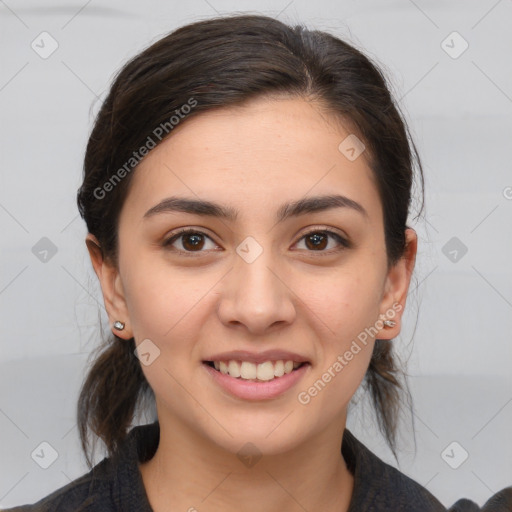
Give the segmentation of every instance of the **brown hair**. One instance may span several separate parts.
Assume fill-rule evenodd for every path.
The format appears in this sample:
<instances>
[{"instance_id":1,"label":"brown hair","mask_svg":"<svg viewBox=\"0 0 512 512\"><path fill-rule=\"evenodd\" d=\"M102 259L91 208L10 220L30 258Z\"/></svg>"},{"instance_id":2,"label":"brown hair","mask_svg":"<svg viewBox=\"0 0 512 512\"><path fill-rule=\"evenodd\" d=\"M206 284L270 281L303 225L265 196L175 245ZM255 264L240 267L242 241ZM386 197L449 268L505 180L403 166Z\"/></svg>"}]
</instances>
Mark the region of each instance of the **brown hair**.
<instances>
[{"instance_id":1,"label":"brown hair","mask_svg":"<svg viewBox=\"0 0 512 512\"><path fill-rule=\"evenodd\" d=\"M78 208L89 230L99 241L104 258L115 263L117 259L117 231L118 219L136 164L132 157L151 137L156 144L161 140L155 135L157 127L165 127L165 135L172 134L172 116L182 122L205 111L242 103L257 96L282 94L312 99L328 113L350 127L365 143L383 207L387 259L390 267L402 257L406 246L405 231L410 206L414 162L418 165L423 193L423 173L418 155L403 118L393 100L381 71L361 52L333 35L299 26L291 27L275 19L259 15L238 15L213 18L183 26L159 40L127 63L117 75L97 116L86 149L82 184L77 193ZM110 455L115 454L123 441L144 397L151 397L152 392L134 355L135 343L133 338L128 342L112 335L105 343L89 371L80 392L77 415L81 442L89 467L88 435L91 431L104 442ZM398 377L401 372L395 363L390 340L378 340L364 381L371 394L380 428L395 454L396 423L403 388ZM183 106L191 103L193 98L194 106L185 117Z\"/></svg>"}]
</instances>

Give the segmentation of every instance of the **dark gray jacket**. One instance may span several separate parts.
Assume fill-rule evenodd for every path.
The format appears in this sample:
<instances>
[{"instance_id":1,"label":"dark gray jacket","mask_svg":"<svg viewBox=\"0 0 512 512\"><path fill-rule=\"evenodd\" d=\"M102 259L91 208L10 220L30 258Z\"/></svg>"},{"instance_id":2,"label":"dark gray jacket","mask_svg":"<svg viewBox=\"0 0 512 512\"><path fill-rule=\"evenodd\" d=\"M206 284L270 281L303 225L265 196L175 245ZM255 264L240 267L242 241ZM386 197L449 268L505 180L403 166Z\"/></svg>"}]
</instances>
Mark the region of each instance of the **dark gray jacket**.
<instances>
[{"instance_id":1,"label":"dark gray jacket","mask_svg":"<svg viewBox=\"0 0 512 512\"><path fill-rule=\"evenodd\" d=\"M150 459L156 451L159 440L159 422L135 427L129 433L125 443L117 456L113 458L105 458L88 473L59 489L37 503L4 510L8 512L152 512L144 487L138 464ZM426 489L393 467L385 463L353 436L349 430L345 428L341 451L349 469L354 474L354 488L349 512L439 512L446 512L446 508ZM507 487L493 496L481 509L472 500L460 499L447 512L507 512L512 511L512 487Z\"/></svg>"}]
</instances>

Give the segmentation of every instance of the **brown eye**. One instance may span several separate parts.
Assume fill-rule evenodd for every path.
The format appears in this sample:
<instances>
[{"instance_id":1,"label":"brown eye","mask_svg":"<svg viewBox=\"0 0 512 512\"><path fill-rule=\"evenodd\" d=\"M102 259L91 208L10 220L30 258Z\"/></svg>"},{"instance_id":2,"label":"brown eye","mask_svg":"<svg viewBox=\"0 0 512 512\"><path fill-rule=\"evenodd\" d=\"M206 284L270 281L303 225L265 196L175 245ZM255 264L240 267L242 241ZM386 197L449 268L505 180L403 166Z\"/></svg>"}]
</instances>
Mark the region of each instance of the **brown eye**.
<instances>
[{"instance_id":1,"label":"brown eye","mask_svg":"<svg viewBox=\"0 0 512 512\"><path fill-rule=\"evenodd\" d=\"M180 242L181 247L173 247L175 250L183 252L204 252L203 249L207 243L208 240L215 245L209 236L202 232L196 230L186 229L188 230L183 230L173 235L162 243L164 247L172 247L176 242Z\"/></svg>"},{"instance_id":2,"label":"brown eye","mask_svg":"<svg viewBox=\"0 0 512 512\"><path fill-rule=\"evenodd\" d=\"M322 233L315 233L305 236L306 247L314 249L325 249L328 243L328 236Z\"/></svg>"},{"instance_id":3,"label":"brown eye","mask_svg":"<svg viewBox=\"0 0 512 512\"><path fill-rule=\"evenodd\" d=\"M329 244L329 239L334 239L338 244L338 249L340 245L344 248L350 247L350 243L338 234L332 231L326 230L315 230L317 231L312 231L303 236L301 239L305 241L305 245L309 252L329 252L325 250ZM337 249L334 247L335 251Z\"/></svg>"},{"instance_id":4,"label":"brown eye","mask_svg":"<svg viewBox=\"0 0 512 512\"><path fill-rule=\"evenodd\" d=\"M169 238L163 242L163 246L182 253L197 253L206 252L202 249L213 249L217 246L209 236L200 231L189 229L185 229L174 234ZM307 252L334 252L341 249L350 247L350 243L338 234L329 230L319 230L317 229L302 236L300 241L304 240ZM329 247L330 239L335 241L334 247ZM205 247L209 242L212 243L214 247ZM181 247L175 246L178 242ZM338 247L336 249L336 242Z\"/></svg>"}]
</instances>

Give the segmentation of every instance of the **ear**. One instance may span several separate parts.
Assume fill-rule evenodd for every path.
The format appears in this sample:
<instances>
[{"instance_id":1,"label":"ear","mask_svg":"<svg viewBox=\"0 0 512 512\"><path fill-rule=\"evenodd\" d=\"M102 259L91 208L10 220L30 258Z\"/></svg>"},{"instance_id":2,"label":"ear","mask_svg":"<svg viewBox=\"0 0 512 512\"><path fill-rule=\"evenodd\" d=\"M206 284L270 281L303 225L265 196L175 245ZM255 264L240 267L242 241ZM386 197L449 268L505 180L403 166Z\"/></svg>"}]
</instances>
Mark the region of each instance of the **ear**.
<instances>
[{"instance_id":1,"label":"ear","mask_svg":"<svg viewBox=\"0 0 512 512\"><path fill-rule=\"evenodd\" d=\"M86 243L93 267L101 286L103 298L109 319L110 326L113 326L114 322L118 320L125 324L125 328L122 331L112 330L119 337L127 340L133 337L133 335L121 280L117 267L112 263L104 259L101 247L96 237L89 233L86 237Z\"/></svg>"},{"instance_id":2,"label":"ear","mask_svg":"<svg viewBox=\"0 0 512 512\"><path fill-rule=\"evenodd\" d=\"M408 227L405 232L406 240L406 248L402 257L396 264L389 269L386 279L383 296L381 301L380 314L379 318L383 320L387 319L392 320L396 323L394 327L383 327L376 336L376 339L391 339L395 337L400 333L401 327L401 321L405 306L406 300L411 278L415 263L417 251L417 235L414 229Z\"/></svg>"}]
</instances>

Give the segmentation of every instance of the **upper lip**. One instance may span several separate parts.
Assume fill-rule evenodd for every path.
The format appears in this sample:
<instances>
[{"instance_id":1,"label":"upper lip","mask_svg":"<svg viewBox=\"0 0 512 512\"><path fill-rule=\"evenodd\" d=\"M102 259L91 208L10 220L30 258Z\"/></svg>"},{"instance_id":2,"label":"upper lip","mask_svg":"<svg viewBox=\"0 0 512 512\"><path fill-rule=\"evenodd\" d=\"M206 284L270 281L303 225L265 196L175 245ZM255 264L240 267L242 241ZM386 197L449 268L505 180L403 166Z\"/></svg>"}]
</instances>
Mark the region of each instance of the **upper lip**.
<instances>
[{"instance_id":1,"label":"upper lip","mask_svg":"<svg viewBox=\"0 0 512 512\"><path fill-rule=\"evenodd\" d=\"M309 362L307 358L298 354L292 352L281 350L269 350L257 353L243 350L236 350L215 354L209 357L204 361L225 361L234 360L247 361L256 364L260 364L268 361L272 361L274 362L280 360L286 361L291 360L294 362Z\"/></svg>"}]
</instances>

